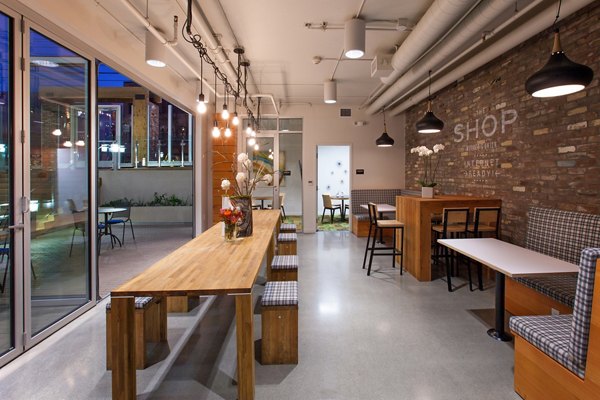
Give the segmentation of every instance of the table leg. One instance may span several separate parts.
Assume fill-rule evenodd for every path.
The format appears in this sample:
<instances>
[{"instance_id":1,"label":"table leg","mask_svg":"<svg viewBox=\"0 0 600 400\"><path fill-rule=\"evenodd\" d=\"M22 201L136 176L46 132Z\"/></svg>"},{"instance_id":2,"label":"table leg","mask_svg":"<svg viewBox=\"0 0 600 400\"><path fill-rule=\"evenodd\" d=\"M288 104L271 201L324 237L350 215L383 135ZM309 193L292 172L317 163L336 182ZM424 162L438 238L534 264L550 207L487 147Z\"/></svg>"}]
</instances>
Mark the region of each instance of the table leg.
<instances>
[{"instance_id":1,"label":"table leg","mask_svg":"<svg viewBox=\"0 0 600 400\"><path fill-rule=\"evenodd\" d=\"M134 311L134 297L112 297L111 302L111 329L110 333L111 337L112 367L112 399L119 400L132 400L136 398L136 380L135 357Z\"/></svg>"},{"instance_id":2,"label":"table leg","mask_svg":"<svg viewBox=\"0 0 600 400\"><path fill-rule=\"evenodd\" d=\"M505 306L504 302L505 298L505 275L497 270L494 276L496 276L495 305L495 328L487 330L488 335L497 340L502 341L510 341L513 339L508 335L506 334L504 328Z\"/></svg>"},{"instance_id":3,"label":"table leg","mask_svg":"<svg viewBox=\"0 0 600 400\"><path fill-rule=\"evenodd\" d=\"M341 199L341 209L342 221L345 221L345 200L343 199Z\"/></svg>"},{"instance_id":4,"label":"table leg","mask_svg":"<svg viewBox=\"0 0 600 400\"><path fill-rule=\"evenodd\" d=\"M383 229L380 229L380 234L379 243L381 244L385 244L385 241L383 239ZM383 220L383 214L382 212L378 212L380 221L382 218Z\"/></svg>"},{"instance_id":5,"label":"table leg","mask_svg":"<svg viewBox=\"0 0 600 400\"><path fill-rule=\"evenodd\" d=\"M253 328L252 294L245 295L236 295L236 325L237 347L238 381L238 400L253 400L255 391L254 351Z\"/></svg>"}]
</instances>

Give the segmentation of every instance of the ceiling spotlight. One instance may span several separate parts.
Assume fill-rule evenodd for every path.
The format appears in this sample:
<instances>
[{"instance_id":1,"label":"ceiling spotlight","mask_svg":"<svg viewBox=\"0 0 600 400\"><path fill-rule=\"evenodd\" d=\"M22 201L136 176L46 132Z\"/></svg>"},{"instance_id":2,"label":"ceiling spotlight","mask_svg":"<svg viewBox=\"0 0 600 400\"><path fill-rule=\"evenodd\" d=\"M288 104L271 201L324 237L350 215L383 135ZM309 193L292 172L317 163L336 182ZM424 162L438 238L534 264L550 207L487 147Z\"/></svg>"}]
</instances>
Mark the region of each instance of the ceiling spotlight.
<instances>
[{"instance_id":1,"label":"ceiling spotlight","mask_svg":"<svg viewBox=\"0 0 600 400\"><path fill-rule=\"evenodd\" d=\"M68 140L64 142L63 145L65 147L70 148L74 145L73 144L70 140Z\"/></svg>"},{"instance_id":2,"label":"ceiling spotlight","mask_svg":"<svg viewBox=\"0 0 600 400\"><path fill-rule=\"evenodd\" d=\"M554 43L551 55L548 61L544 67L529 77L526 82L526 89L528 93L534 97L553 97L565 95L577 92L582 90L593 80L593 71L588 66L576 63L567 58L564 52L562 51L558 29L556 29L554 35Z\"/></svg>"},{"instance_id":3,"label":"ceiling spotlight","mask_svg":"<svg viewBox=\"0 0 600 400\"><path fill-rule=\"evenodd\" d=\"M61 130L57 128L58 129L56 129L51 132L53 134L51 135L57 136L61 136L62 134Z\"/></svg>"},{"instance_id":4,"label":"ceiling spotlight","mask_svg":"<svg viewBox=\"0 0 600 400\"><path fill-rule=\"evenodd\" d=\"M145 39L145 51L146 63L154 67L166 67L166 49L163 43L162 43L148 30L146 30Z\"/></svg>"},{"instance_id":5,"label":"ceiling spotlight","mask_svg":"<svg viewBox=\"0 0 600 400\"><path fill-rule=\"evenodd\" d=\"M83 147L85 146L85 142L82 140L77 140L75 143L75 145L79 147Z\"/></svg>"},{"instance_id":6,"label":"ceiling spotlight","mask_svg":"<svg viewBox=\"0 0 600 400\"><path fill-rule=\"evenodd\" d=\"M220 129L219 129L217 121L215 119L212 131L212 134L213 138L217 138L220 137Z\"/></svg>"},{"instance_id":7,"label":"ceiling spotlight","mask_svg":"<svg viewBox=\"0 0 600 400\"><path fill-rule=\"evenodd\" d=\"M444 126L444 122L435 116L431 110L431 103L432 105L431 96L431 69L429 72L429 87L428 106L427 111L423 118L416 123L416 128L419 133L436 133L441 131Z\"/></svg>"},{"instance_id":8,"label":"ceiling spotlight","mask_svg":"<svg viewBox=\"0 0 600 400\"><path fill-rule=\"evenodd\" d=\"M324 102L328 104L333 104L337 102L337 84L335 80L326 80L324 83Z\"/></svg>"},{"instance_id":9,"label":"ceiling spotlight","mask_svg":"<svg viewBox=\"0 0 600 400\"><path fill-rule=\"evenodd\" d=\"M365 38L366 26L365 21L358 19L351 19L345 23L345 43L344 41L345 56L352 59L361 58L365 52Z\"/></svg>"}]
</instances>

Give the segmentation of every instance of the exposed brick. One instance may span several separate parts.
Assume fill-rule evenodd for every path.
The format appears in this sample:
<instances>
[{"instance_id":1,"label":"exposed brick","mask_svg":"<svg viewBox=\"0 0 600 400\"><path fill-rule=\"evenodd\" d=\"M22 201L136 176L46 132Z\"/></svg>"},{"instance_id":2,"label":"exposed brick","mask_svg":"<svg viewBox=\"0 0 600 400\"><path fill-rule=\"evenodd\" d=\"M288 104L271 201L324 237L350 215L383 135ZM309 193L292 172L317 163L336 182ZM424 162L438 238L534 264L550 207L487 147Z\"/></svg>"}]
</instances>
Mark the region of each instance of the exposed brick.
<instances>
[{"instance_id":1,"label":"exposed brick","mask_svg":"<svg viewBox=\"0 0 600 400\"><path fill-rule=\"evenodd\" d=\"M549 128L539 128L541 129L536 129L533 131L533 135L537 136L540 135L544 135L549 133Z\"/></svg>"},{"instance_id":2,"label":"exposed brick","mask_svg":"<svg viewBox=\"0 0 600 400\"><path fill-rule=\"evenodd\" d=\"M583 107L578 107L568 111L567 114L569 116L580 114L587 112L588 108L585 106L581 106Z\"/></svg>"},{"instance_id":3,"label":"exposed brick","mask_svg":"<svg viewBox=\"0 0 600 400\"><path fill-rule=\"evenodd\" d=\"M575 130L585 128L587 127L587 121L583 121L571 124L570 123L567 127L567 130Z\"/></svg>"},{"instance_id":4,"label":"exposed brick","mask_svg":"<svg viewBox=\"0 0 600 400\"><path fill-rule=\"evenodd\" d=\"M576 151L576 150L575 146L567 146L563 147L559 147L558 149L558 153L571 153Z\"/></svg>"}]
</instances>

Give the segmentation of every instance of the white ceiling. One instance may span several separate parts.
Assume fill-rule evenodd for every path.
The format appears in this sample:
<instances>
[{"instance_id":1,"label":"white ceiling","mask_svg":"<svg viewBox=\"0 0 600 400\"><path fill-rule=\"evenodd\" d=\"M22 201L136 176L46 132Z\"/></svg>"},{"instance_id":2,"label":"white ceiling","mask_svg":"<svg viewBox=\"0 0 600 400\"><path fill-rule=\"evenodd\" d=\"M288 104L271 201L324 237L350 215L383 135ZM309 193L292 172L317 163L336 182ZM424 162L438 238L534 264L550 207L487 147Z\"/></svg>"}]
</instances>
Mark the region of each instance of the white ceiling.
<instances>
[{"instance_id":1,"label":"white ceiling","mask_svg":"<svg viewBox=\"0 0 600 400\"><path fill-rule=\"evenodd\" d=\"M412 32L366 30L366 55L360 60L340 59L344 44L344 29L307 29L306 23L320 24L324 22L339 26L358 14L365 21L406 19L416 25L428 10L448 8L448 4L461 3L464 10L473 5L493 5L500 11L492 14L493 18L473 31L467 30L468 34L452 52L432 66L421 68L407 89L426 91L426 69L440 70L440 75L448 62L467 47L482 43L482 30L492 30L502 22L515 15L515 7L520 11L531 7L518 22L520 27L542 12L553 13L556 0L451 0L352 0L192 0L194 9L194 32L201 32L199 13L203 14L219 48L208 51L212 58L217 59L216 52L222 49L235 67L238 63L233 50L237 44L245 48L245 56L251 63L248 89L251 93L272 94L278 105L298 103L323 104L323 82L333 77L338 83L338 103L344 105L366 105L372 103L371 95L381 87L381 79L370 77L370 61L377 53L394 53L396 46L400 46ZM197 82L200 65L200 60L197 51L181 38L181 29L186 18L187 0L96 0L111 12L117 23L126 27L143 46L145 27L122 3L128 1L145 15L147 4L150 23L171 39L173 30L173 14L179 17L179 43L175 48L197 71L192 71L171 55L168 60L168 66L191 83ZM450 21L446 31L436 33L434 38L423 39L439 24L424 23L416 28L417 42L432 43L451 30L452 24L462 24ZM416 62L425 52L437 53L441 47L423 46L412 62ZM551 17L544 16L537 32L551 25ZM204 76L212 86L213 74L205 67ZM323 58L319 64L312 63L315 56ZM479 48L465 57L470 58L478 54ZM571 0L571 3L588 3L584 0ZM476 9L472 19L481 17ZM402 96L410 96L405 87ZM491 46L496 39L486 41ZM390 107L390 100L386 100L386 106ZM514 26L508 26L507 34ZM458 65L466 60L457 60ZM219 63L221 70L227 70Z\"/></svg>"}]
</instances>

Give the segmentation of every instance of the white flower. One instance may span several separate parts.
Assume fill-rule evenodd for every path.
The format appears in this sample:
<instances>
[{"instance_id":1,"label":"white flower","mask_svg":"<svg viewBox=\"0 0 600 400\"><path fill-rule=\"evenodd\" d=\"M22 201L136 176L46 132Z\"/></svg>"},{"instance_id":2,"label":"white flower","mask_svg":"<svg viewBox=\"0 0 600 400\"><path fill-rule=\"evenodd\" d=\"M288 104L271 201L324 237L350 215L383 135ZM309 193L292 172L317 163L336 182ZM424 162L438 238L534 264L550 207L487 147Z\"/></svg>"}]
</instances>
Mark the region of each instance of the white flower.
<instances>
[{"instance_id":1,"label":"white flower","mask_svg":"<svg viewBox=\"0 0 600 400\"><path fill-rule=\"evenodd\" d=\"M240 153L237 158L238 162L243 163L249 158L247 154L245 153Z\"/></svg>"},{"instance_id":2,"label":"white flower","mask_svg":"<svg viewBox=\"0 0 600 400\"><path fill-rule=\"evenodd\" d=\"M252 160L248 159L246 159L243 163L246 169L250 170L252 167Z\"/></svg>"},{"instance_id":3,"label":"white flower","mask_svg":"<svg viewBox=\"0 0 600 400\"><path fill-rule=\"evenodd\" d=\"M415 148L411 148L410 152L413 153L417 153L418 151L418 147L413 147Z\"/></svg>"},{"instance_id":4,"label":"white flower","mask_svg":"<svg viewBox=\"0 0 600 400\"><path fill-rule=\"evenodd\" d=\"M236 180L240 186L243 182L245 182L247 178L247 177L245 173L243 172L238 172L236 176Z\"/></svg>"},{"instance_id":5,"label":"white flower","mask_svg":"<svg viewBox=\"0 0 600 400\"><path fill-rule=\"evenodd\" d=\"M436 154L437 153L440 151L445 149L445 146L442 144L437 144L433 146L433 150Z\"/></svg>"},{"instance_id":6,"label":"white flower","mask_svg":"<svg viewBox=\"0 0 600 400\"><path fill-rule=\"evenodd\" d=\"M223 179L221 182L221 186L222 190L227 191L229 190L231 186L231 182L227 179Z\"/></svg>"},{"instance_id":7,"label":"white flower","mask_svg":"<svg viewBox=\"0 0 600 400\"><path fill-rule=\"evenodd\" d=\"M273 178L271 174L265 174L262 179L263 180L269 184L272 182Z\"/></svg>"},{"instance_id":8,"label":"white flower","mask_svg":"<svg viewBox=\"0 0 600 400\"><path fill-rule=\"evenodd\" d=\"M433 150L427 150L426 155L426 156L430 156L434 153Z\"/></svg>"}]
</instances>

